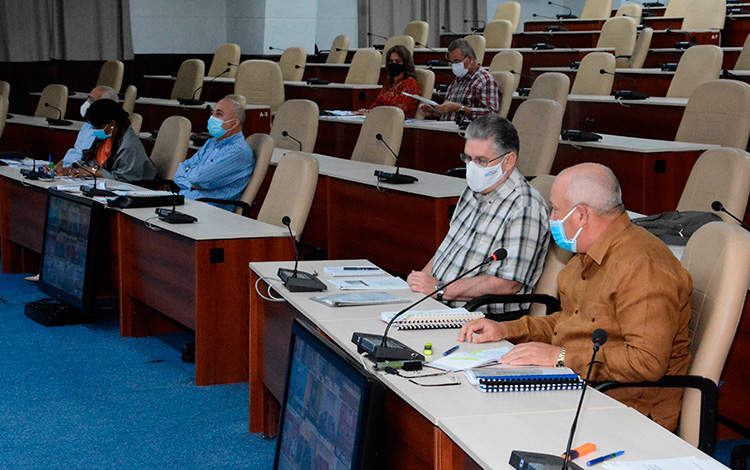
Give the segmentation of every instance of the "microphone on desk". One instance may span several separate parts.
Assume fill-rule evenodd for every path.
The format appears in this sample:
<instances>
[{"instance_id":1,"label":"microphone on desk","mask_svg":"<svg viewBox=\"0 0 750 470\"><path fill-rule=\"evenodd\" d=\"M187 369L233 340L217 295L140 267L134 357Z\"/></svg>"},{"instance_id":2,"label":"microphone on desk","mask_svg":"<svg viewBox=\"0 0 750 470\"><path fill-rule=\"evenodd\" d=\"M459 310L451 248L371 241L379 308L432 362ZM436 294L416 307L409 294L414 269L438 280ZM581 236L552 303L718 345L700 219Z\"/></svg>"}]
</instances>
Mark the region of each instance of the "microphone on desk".
<instances>
[{"instance_id":1,"label":"microphone on desk","mask_svg":"<svg viewBox=\"0 0 750 470\"><path fill-rule=\"evenodd\" d=\"M284 216L281 221L283 225L287 227L295 250L295 260L294 269L290 270L286 268L279 268L277 274L284 284L285 287L291 292L317 292L327 290L326 285L321 282L314 274L298 271L298 264L300 256L299 246L290 226L291 220L289 216Z\"/></svg>"},{"instance_id":2,"label":"microphone on desk","mask_svg":"<svg viewBox=\"0 0 750 470\"><path fill-rule=\"evenodd\" d=\"M568 29L560 25L556 25L558 26L549 26L545 27L545 31L547 32L560 31L568 31ZM533 12L532 17L537 18L542 18L554 20L558 20L561 24L562 23L562 19L556 17L552 17L541 15L534 13Z\"/></svg>"},{"instance_id":3,"label":"microphone on desk","mask_svg":"<svg viewBox=\"0 0 750 470\"><path fill-rule=\"evenodd\" d=\"M549 5L557 6L565 9L569 12L568 13L562 14L558 14L555 16L559 19L571 19L578 18L577 16L572 14L572 10L568 6L550 1L547 2L548 6Z\"/></svg>"},{"instance_id":4,"label":"microphone on desk","mask_svg":"<svg viewBox=\"0 0 750 470\"><path fill-rule=\"evenodd\" d=\"M569 468L581 470L579 466L570 462L569 457L572 443L580 413L594 363L596 355L600 347L606 343L608 336L605 330L601 329L597 329L592 333L593 351L592 356L585 379L582 384L582 390L581 394L569 435L565 452L563 457L555 455L514 450L511 453L509 463L512 467L520 470L534 468L560 468L564 470Z\"/></svg>"},{"instance_id":5,"label":"microphone on desk","mask_svg":"<svg viewBox=\"0 0 750 470\"><path fill-rule=\"evenodd\" d=\"M462 36L457 33L454 32L449 29L444 25L442 25L440 29L454 35L460 36Z\"/></svg>"},{"instance_id":6,"label":"microphone on desk","mask_svg":"<svg viewBox=\"0 0 750 470\"><path fill-rule=\"evenodd\" d=\"M450 63L440 60L429 60L424 63L429 67L432 66L450 66ZM443 55L442 54L429 46L418 41L415 41L415 45L426 48L432 52L433 52L439 56Z\"/></svg>"},{"instance_id":7,"label":"microphone on desk","mask_svg":"<svg viewBox=\"0 0 750 470\"><path fill-rule=\"evenodd\" d=\"M197 218L193 216L177 211L176 207L178 199L178 192L171 184L169 188L173 196L173 206L171 209L163 208L156 208L155 212L160 220L170 224L183 224L196 222Z\"/></svg>"},{"instance_id":8,"label":"microphone on desk","mask_svg":"<svg viewBox=\"0 0 750 470\"><path fill-rule=\"evenodd\" d=\"M184 106L193 106L202 105L206 102L195 98L196 94L207 84L211 83L223 75L231 71L230 65L224 71L217 75L207 82L196 88L192 94L191 98L186 99L184 98L177 98L178 103Z\"/></svg>"},{"instance_id":9,"label":"microphone on desk","mask_svg":"<svg viewBox=\"0 0 750 470\"><path fill-rule=\"evenodd\" d=\"M523 74L512 69L508 71L512 74L513 74L517 75L523 78L527 78L531 80L532 82L535 81L535 77L529 75ZM521 96L528 96L530 92L531 88L522 88L520 87L516 90L520 97Z\"/></svg>"},{"instance_id":10,"label":"microphone on desk","mask_svg":"<svg viewBox=\"0 0 750 470\"><path fill-rule=\"evenodd\" d=\"M483 20L475 20L465 19L463 22L464 24L471 23L475 24L482 23L482 26L478 28L476 27L472 27L471 30L473 32L484 32L486 26L486 22Z\"/></svg>"},{"instance_id":11,"label":"microphone on desk","mask_svg":"<svg viewBox=\"0 0 750 470\"><path fill-rule=\"evenodd\" d=\"M58 118L46 118L46 121L51 125L61 126L65 126L72 125L72 122L67 120L62 119L62 112L60 108L54 106L47 102L45 102L44 107L52 108L58 111Z\"/></svg>"},{"instance_id":12,"label":"microphone on desk","mask_svg":"<svg viewBox=\"0 0 750 470\"><path fill-rule=\"evenodd\" d=\"M413 176L400 174L400 161L399 157L392 149L384 139L381 133L375 135L376 139L384 144L396 159L396 169L395 173L390 173L379 170L375 170L374 175L378 177L378 181L393 184L408 184L417 182L419 179Z\"/></svg>"},{"instance_id":13,"label":"microphone on desk","mask_svg":"<svg viewBox=\"0 0 750 470\"><path fill-rule=\"evenodd\" d=\"M35 157L33 155L29 147L25 147L25 151L32 160L32 170L24 169L19 170L21 174L25 179L32 180L37 180L41 177L43 177L42 173L37 166Z\"/></svg>"},{"instance_id":14,"label":"microphone on desk","mask_svg":"<svg viewBox=\"0 0 750 470\"><path fill-rule=\"evenodd\" d=\"M316 72L318 76L316 77L311 77L305 80L308 85L326 85L331 83L330 81L322 78L322 71L319 67L315 67Z\"/></svg>"},{"instance_id":15,"label":"microphone on desk","mask_svg":"<svg viewBox=\"0 0 750 470\"><path fill-rule=\"evenodd\" d=\"M471 273L488 264L495 261L503 261L507 256L507 252L504 248L500 248L479 264L468 270L462 273L454 279L440 286L440 288L433 291L396 313L387 324L383 335L379 335L357 332L353 333L352 342L357 346L360 353L367 352L370 359L376 362L395 360L424 360L424 356L398 341L392 339L388 339L388 333L394 321L405 313L418 305L428 298Z\"/></svg>"},{"instance_id":16,"label":"microphone on desk","mask_svg":"<svg viewBox=\"0 0 750 470\"><path fill-rule=\"evenodd\" d=\"M380 35L369 32L365 33L370 37L375 37L383 39L387 41L390 38Z\"/></svg>"},{"instance_id":17,"label":"microphone on desk","mask_svg":"<svg viewBox=\"0 0 750 470\"><path fill-rule=\"evenodd\" d=\"M367 36L371 37L375 37L383 39L387 42L389 38L369 32L366 32ZM377 45L373 44L373 48L377 50L382 50L384 49L384 45Z\"/></svg>"},{"instance_id":18,"label":"microphone on desk","mask_svg":"<svg viewBox=\"0 0 750 470\"><path fill-rule=\"evenodd\" d=\"M75 160L71 166L76 169L81 170L93 176L93 186L83 185L80 186L80 190L82 194L88 197L101 196L113 196L116 194L111 191L104 189L98 189L97 184L97 177L96 172L89 169L89 164L83 160Z\"/></svg>"},{"instance_id":19,"label":"microphone on desk","mask_svg":"<svg viewBox=\"0 0 750 470\"><path fill-rule=\"evenodd\" d=\"M691 34L690 35L687 31L668 28L664 31L667 33L687 33L690 37L690 41L686 41L676 42L673 45L675 49L687 49L697 44L697 37Z\"/></svg>"},{"instance_id":20,"label":"microphone on desk","mask_svg":"<svg viewBox=\"0 0 750 470\"><path fill-rule=\"evenodd\" d=\"M614 72L610 72L604 69L600 69L599 73L611 75L618 78L623 78L633 83L633 89L629 91L625 90L617 90L612 92L612 94L616 99L627 100L638 100L647 99L651 97L647 94L636 91L637 84L635 80L622 74Z\"/></svg>"},{"instance_id":21,"label":"microphone on desk","mask_svg":"<svg viewBox=\"0 0 750 470\"><path fill-rule=\"evenodd\" d=\"M750 227L737 217L725 209L723 205L720 201L713 201L711 205L712 210L719 212L723 212L727 214L732 218L738 222L739 222L742 227L749 231L750 231Z\"/></svg>"},{"instance_id":22,"label":"microphone on desk","mask_svg":"<svg viewBox=\"0 0 750 470\"><path fill-rule=\"evenodd\" d=\"M298 143L299 147L299 150L302 151L302 142L291 135L285 130L282 131L282 136L285 137L287 137L294 141Z\"/></svg>"}]
</instances>

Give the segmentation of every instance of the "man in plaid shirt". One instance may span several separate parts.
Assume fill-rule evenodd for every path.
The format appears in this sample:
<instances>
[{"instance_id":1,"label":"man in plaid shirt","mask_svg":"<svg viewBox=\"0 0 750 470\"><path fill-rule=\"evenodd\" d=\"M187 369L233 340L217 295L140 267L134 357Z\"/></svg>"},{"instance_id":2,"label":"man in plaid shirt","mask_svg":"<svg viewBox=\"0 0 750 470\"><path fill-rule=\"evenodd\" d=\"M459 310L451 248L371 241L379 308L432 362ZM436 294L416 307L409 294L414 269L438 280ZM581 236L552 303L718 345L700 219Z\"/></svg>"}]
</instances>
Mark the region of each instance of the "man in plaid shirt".
<instances>
[{"instance_id":1,"label":"man in plaid shirt","mask_svg":"<svg viewBox=\"0 0 750 470\"><path fill-rule=\"evenodd\" d=\"M443 103L435 107L423 103L420 108L425 118L435 118L441 120L455 120L459 114L471 119L491 113L497 113L500 106L501 90L491 74L477 63L475 52L470 44L465 39L461 38L451 42L448 48L447 58L451 65L456 78L450 85Z\"/></svg>"},{"instance_id":2,"label":"man in plaid shirt","mask_svg":"<svg viewBox=\"0 0 750 470\"><path fill-rule=\"evenodd\" d=\"M467 127L465 149L460 158L466 163L468 188L462 193L452 219L448 233L434 256L421 271L412 271L407 280L411 289L425 294L440 289L435 297L453 307L485 294L527 294L532 292L541 274L549 243L549 217L545 200L515 168L519 147L518 132L508 120L496 114L490 114L476 119ZM505 248L509 254L505 260L492 262L484 266L471 277L464 278L445 288L440 287L479 264L499 248ZM486 313L498 313L528 308L528 306L492 304L486 307Z\"/></svg>"}]
</instances>

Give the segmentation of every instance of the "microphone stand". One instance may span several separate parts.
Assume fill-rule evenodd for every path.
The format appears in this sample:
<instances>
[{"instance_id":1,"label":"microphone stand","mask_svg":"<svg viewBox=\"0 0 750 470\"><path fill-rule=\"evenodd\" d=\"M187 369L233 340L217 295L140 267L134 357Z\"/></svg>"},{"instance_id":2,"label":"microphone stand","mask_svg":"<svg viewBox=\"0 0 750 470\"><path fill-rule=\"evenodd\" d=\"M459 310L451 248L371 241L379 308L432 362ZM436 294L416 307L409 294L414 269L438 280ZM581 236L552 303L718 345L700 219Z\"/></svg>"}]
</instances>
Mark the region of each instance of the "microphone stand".
<instances>
[{"instance_id":1,"label":"microphone stand","mask_svg":"<svg viewBox=\"0 0 750 470\"><path fill-rule=\"evenodd\" d=\"M395 173L390 173L379 170L375 170L374 175L378 177L378 181L391 184L408 184L417 182L419 179L413 176L400 174L400 161L399 157L392 149L384 139L382 134L378 133L375 138L382 142L394 156L396 159L396 169Z\"/></svg>"},{"instance_id":2,"label":"microphone stand","mask_svg":"<svg viewBox=\"0 0 750 470\"><path fill-rule=\"evenodd\" d=\"M202 89L204 86L203 84L193 92L192 97L188 99L182 98L176 100L182 105L190 105L188 106L197 105L202 105L206 102L195 98L198 91ZM211 83L226 73L230 72L231 68L228 66L225 70L207 82L206 85ZM233 64L227 63L233 65Z\"/></svg>"},{"instance_id":3,"label":"microphone stand","mask_svg":"<svg viewBox=\"0 0 750 470\"><path fill-rule=\"evenodd\" d=\"M450 63L437 59L439 60L429 60L424 63L428 66L450 66ZM417 41L414 43L418 46L426 48L440 57L441 55L439 52L425 44Z\"/></svg>"},{"instance_id":4,"label":"microphone stand","mask_svg":"<svg viewBox=\"0 0 750 470\"><path fill-rule=\"evenodd\" d=\"M113 196L116 194L111 191L104 189L97 189L97 176L95 171L92 171L87 168L88 164L81 160L72 163L73 168L81 170L86 172L93 176L93 188L86 185L81 185L80 190L82 194L88 197L101 196Z\"/></svg>"},{"instance_id":5,"label":"microphone stand","mask_svg":"<svg viewBox=\"0 0 750 470\"><path fill-rule=\"evenodd\" d=\"M60 108L54 106L49 103L45 102L43 106L52 108L58 111L58 119L52 118L48 118L46 119L49 125L63 126L67 126L72 125L72 122L67 120L62 119L62 112Z\"/></svg>"},{"instance_id":6,"label":"microphone stand","mask_svg":"<svg viewBox=\"0 0 750 470\"><path fill-rule=\"evenodd\" d=\"M737 217L725 209L723 205L720 201L715 201L711 203L712 210L719 212L723 212L727 214L732 218L738 222L744 229L750 231L750 227Z\"/></svg>"},{"instance_id":7,"label":"microphone stand","mask_svg":"<svg viewBox=\"0 0 750 470\"><path fill-rule=\"evenodd\" d=\"M623 78L633 83L633 88L631 91L623 90L618 90L611 93L616 99L629 100L638 100L647 99L651 97L647 94L636 91L637 82L633 78L614 72L609 72L604 69L600 69L599 73L613 75L614 77Z\"/></svg>"},{"instance_id":8,"label":"microphone stand","mask_svg":"<svg viewBox=\"0 0 750 470\"><path fill-rule=\"evenodd\" d=\"M279 268L276 275L281 279L287 289L291 292L317 292L327 290L327 286L318 279L314 274L298 271L298 265L300 254L298 244L290 226L291 220L289 216L284 216L281 223L287 227L295 250L295 260L294 269L290 270L285 268Z\"/></svg>"},{"instance_id":9,"label":"microphone stand","mask_svg":"<svg viewBox=\"0 0 750 470\"><path fill-rule=\"evenodd\" d=\"M299 147L299 151L302 151L302 142L289 134L286 130L283 130L282 132L282 136L285 137L287 137L293 140L298 143Z\"/></svg>"}]
</instances>

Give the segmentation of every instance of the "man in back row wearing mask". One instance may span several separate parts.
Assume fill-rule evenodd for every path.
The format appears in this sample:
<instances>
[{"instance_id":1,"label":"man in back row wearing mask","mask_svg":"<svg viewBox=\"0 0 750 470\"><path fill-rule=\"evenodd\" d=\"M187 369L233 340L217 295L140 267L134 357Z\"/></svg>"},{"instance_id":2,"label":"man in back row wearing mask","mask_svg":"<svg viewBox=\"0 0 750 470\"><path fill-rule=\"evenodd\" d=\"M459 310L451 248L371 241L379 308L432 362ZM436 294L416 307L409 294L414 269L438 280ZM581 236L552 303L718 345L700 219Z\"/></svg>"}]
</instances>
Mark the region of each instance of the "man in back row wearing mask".
<instances>
[{"instance_id":1,"label":"man in back row wearing mask","mask_svg":"<svg viewBox=\"0 0 750 470\"><path fill-rule=\"evenodd\" d=\"M519 149L518 133L510 121L496 114L488 114L473 121L466 130L464 152L460 158L466 163L468 188L462 193L451 221L448 233L434 256L421 271L412 271L407 280L412 290L426 294L439 289L436 299L454 307L458 304L486 294L527 294L532 292L541 275L550 239L548 213L544 199L515 168ZM508 255L505 260L489 263L472 276L460 280L445 288L441 286L483 261L499 248L506 248ZM525 309L529 306L493 304L486 307L486 312L492 314Z\"/></svg>"}]
</instances>

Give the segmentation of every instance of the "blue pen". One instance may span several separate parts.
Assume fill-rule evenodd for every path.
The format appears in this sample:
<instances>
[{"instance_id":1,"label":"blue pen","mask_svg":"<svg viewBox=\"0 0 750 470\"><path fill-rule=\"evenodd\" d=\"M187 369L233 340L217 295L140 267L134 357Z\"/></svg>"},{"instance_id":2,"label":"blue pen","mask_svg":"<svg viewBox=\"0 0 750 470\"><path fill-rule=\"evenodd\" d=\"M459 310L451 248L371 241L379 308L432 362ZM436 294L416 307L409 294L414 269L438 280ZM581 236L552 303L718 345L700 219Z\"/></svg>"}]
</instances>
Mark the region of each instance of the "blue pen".
<instances>
[{"instance_id":1,"label":"blue pen","mask_svg":"<svg viewBox=\"0 0 750 470\"><path fill-rule=\"evenodd\" d=\"M604 456L593 459L587 462L587 466L590 466L595 465L624 454L624 450L616 452Z\"/></svg>"},{"instance_id":2,"label":"blue pen","mask_svg":"<svg viewBox=\"0 0 750 470\"><path fill-rule=\"evenodd\" d=\"M443 353L443 356L447 356L459 349L459 345L457 345L449 349Z\"/></svg>"}]
</instances>

